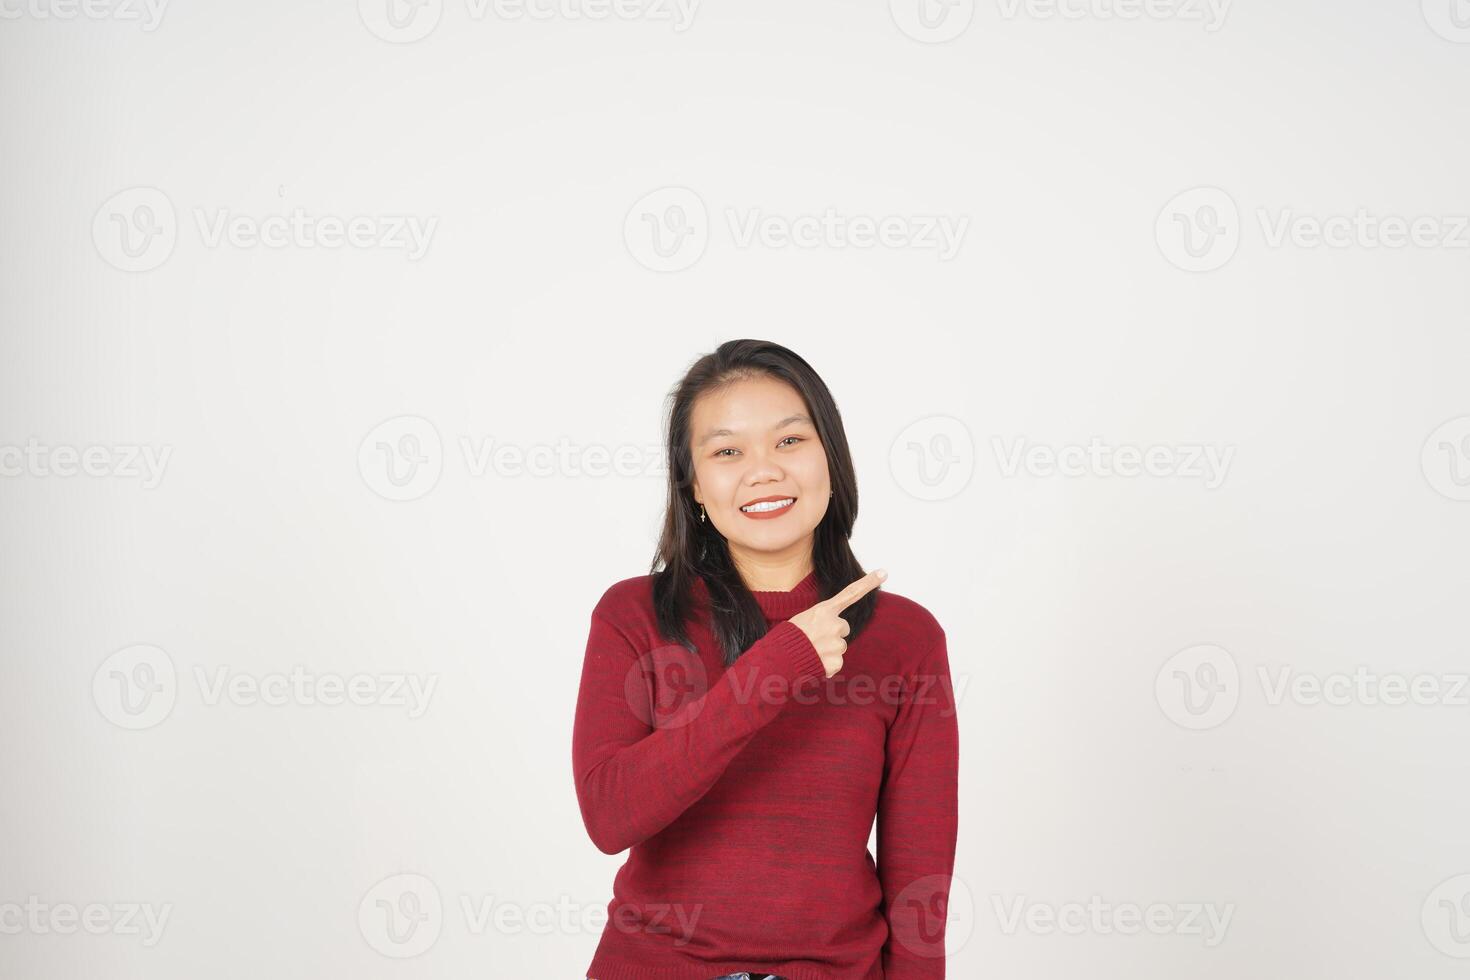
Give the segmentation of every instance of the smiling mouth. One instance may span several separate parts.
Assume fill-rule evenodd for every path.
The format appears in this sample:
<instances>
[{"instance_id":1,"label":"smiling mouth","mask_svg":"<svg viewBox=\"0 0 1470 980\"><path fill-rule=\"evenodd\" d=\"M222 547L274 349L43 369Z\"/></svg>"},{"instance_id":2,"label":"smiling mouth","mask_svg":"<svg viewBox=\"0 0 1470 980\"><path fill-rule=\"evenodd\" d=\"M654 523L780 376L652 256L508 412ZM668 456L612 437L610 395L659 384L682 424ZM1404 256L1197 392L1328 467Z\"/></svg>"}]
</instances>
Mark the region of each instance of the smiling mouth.
<instances>
[{"instance_id":1,"label":"smiling mouth","mask_svg":"<svg viewBox=\"0 0 1470 980\"><path fill-rule=\"evenodd\" d=\"M739 509L745 513L767 513L781 510L794 505L795 497L786 497L778 500L758 502L743 506Z\"/></svg>"}]
</instances>

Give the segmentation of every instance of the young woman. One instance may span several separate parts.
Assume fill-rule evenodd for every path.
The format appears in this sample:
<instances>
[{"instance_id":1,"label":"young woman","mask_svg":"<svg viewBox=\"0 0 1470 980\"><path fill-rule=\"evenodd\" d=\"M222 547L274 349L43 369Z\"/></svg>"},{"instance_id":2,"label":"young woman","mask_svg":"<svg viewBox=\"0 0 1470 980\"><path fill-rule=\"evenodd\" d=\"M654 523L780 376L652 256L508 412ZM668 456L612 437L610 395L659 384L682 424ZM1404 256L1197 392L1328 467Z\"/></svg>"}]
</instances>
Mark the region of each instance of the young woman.
<instances>
[{"instance_id":1,"label":"young woman","mask_svg":"<svg viewBox=\"0 0 1470 980\"><path fill-rule=\"evenodd\" d=\"M607 925L587 972L588 980L698 980L776 977L791 980L941 980L945 974L944 938L957 828L958 729L944 631L922 605L880 587L886 573L864 571L848 545L857 512L857 488L841 418L826 385L802 357L772 342L736 339L697 361L674 390L667 428L668 506L652 573L613 583L593 609L574 721L572 763L581 813L592 842L607 855L632 850L615 878ZM866 847L876 817L877 859Z\"/></svg>"}]
</instances>

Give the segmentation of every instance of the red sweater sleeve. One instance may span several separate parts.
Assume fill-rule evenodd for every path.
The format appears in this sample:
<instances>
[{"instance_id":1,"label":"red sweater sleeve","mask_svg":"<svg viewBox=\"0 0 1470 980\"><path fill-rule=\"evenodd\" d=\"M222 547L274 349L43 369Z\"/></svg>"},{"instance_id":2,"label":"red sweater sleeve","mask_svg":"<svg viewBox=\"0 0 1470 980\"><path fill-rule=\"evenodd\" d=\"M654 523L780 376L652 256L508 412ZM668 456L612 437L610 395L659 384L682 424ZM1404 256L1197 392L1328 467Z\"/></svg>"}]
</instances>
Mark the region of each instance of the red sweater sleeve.
<instances>
[{"instance_id":1,"label":"red sweater sleeve","mask_svg":"<svg viewBox=\"0 0 1470 980\"><path fill-rule=\"evenodd\" d=\"M664 829L711 788L740 750L786 707L792 687L806 678L826 676L821 659L803 630L787 621L777 623L723 672L710 677L706 691L697 655L670 644L659 648L672 662L632 642L605 611L608 595L592 614L573 727L573 767L580 810L591 841L604 853L617 854ZM672 717L655 716L650 698L681 688L689 697Z\"/></svg>"},{"instance_id":2,"label":"red sweater sleeve","mask_svg":"<svg viewBox=\"0 0 1470 980\"><path fill-rule=\"evenodd\" d=\"M945 976L945 931L957 833L958 807L958 725L945 637L942 632L914 671L906 676L899 708L887 734L884 773L877 811L877 867L890 929L882 954L884 980L942 980Z\"/></svg>"}]
</instances>

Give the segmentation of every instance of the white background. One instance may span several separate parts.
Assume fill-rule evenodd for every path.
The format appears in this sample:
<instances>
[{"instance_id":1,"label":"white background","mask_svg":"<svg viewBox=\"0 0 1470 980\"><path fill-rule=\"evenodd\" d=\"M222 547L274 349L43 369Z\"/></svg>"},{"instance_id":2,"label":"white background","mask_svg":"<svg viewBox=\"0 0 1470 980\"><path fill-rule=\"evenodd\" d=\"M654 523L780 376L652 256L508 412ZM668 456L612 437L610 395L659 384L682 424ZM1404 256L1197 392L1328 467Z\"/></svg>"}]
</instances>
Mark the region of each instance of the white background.
<instances>
[{"instance_id":1,"label":"white background","mask_svg":"<svg viewBox=\"0 0 1470 980\"><path fill-rule=\"evenodd\" d=\"M648 570L664 487L657 466L589 476L598 451L658 454L664 394L695 357L736 336L775 339L812 361L840 404L862 491L854 550L943 623L961 701L961 810L949 975L1006 978L1462 977L1470 953L1470 708L1451 691L1466 669L1470 472L1465 163L1470 27L1463 1L1232 3L1222 24L1183 0L1129 20L1101 1L1063 15L999 0L919 10L908 5L705 1L680 25L655 8L631 19L431 2L395 34L380 2L171 3L154 24L105 6L79 13L58 0L4 0L0 34L3 355L0 359L0 609L5 677L0 687L0 974L33 978L582 977L620 864L587 840L572 787L569 737L589 611L608 584ZM742 243L735 227L756 211L780 224L830 210L847 220L967 219L961 248ZM217 677L261 680L297 668L318 679L435 678L428 705L268 703L209 693ZM426 252L295 238L276 248L206 234L220 214L256 225L299 208L309 221L436 219ZM1065 452L1095 438L1107 447L1174 447L1176 469L1148 475L1006 466L1015 446ZM1340 248L1271 237L1283 214L1312 226L1359 213L1438 222L1435 243L1387 248L1355 230ZM1354 688L1340 705L1271 695L1278 678L1359 671L1436 685L1441 697L1386 705ZM1180 929L1126 934L1107 917L1071 933L1007 919L1016 904L1059 914L1092 901L1162 907ZM377 899L411 887L440 898L410 950L384 936ZM107 906L116 928L66 933L20 918L30 897L49 907ZM689 248L662 272L639 228L670 216L692 200ZM439 479L395 488L377 444L414 449ZM567 453L537 473L475 461L485 445ZM116 692L154 667L156 718L127 714ZM156 943L120 923L128 902L170 911ZM1218 481L1189 473L1188 446L1230 454ZM65 449L103 451L102 475L65 475ZM1192 904L1230 911L1223 936L1183 922ZM122 462L133 449L169 455L153 482ZM1183 228L1222 230L1202 259L1184 252ZM483 902L542 922L475 926ZM160 231L122 251L121 224ZM1217 678L1216 702L1184 681Z\"/></svg>"}]
</instances>

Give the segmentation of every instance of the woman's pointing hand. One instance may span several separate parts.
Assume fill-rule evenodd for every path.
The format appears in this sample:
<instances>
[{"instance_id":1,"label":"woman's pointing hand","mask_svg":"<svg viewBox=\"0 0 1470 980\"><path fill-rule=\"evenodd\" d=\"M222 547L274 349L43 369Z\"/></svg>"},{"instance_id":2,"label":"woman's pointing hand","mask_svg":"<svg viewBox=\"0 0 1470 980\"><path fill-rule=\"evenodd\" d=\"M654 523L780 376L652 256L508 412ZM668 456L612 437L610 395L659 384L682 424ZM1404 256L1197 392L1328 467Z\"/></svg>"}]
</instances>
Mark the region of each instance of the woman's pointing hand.
<instances>
[{"instance_id":1,"label":"woman's pointing hand","mask_svg":"<svg viewBox=\"0 0 1470 980\"><path fill-rule=\"evenodd\" d=\"M846 638L850 632L850 625L840 615L845 609L881 584L887 577L886 570L876 569L855 581L838 593L791 617L790 622L802 629L821 658L827 678L833 676L841 669L847 647Z\"/></svg>"}]
</instances>

